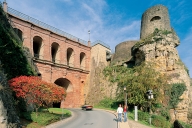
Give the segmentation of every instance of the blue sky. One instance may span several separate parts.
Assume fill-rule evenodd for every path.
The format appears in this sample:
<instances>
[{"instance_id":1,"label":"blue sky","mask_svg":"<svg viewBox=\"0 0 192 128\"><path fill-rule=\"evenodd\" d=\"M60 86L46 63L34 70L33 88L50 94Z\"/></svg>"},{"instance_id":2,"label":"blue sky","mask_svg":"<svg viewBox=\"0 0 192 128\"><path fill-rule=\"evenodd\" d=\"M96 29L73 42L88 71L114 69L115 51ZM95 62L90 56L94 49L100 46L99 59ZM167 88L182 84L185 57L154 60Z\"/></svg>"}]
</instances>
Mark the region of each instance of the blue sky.
<instances>
[{"instance_id":1,"label":"blue sky","mask_svg":"<svg viewBox=\"0 0 192 128\"><path fill-rule=\"evenodd\" d=\"M140 36L140 31L141 17L145 10L155 5L159 4L163 4L168 8L170 17L171 25L174 28L180 39L181 44L177 47L181 60L183 61L190 71L190 75L192 78L192 49L191 51L192 45L192 0L7 0L8 6L14 9L30 16L73 35L77 37L87 41L89 38L88 30L91 30L90 37L91 41L93 42L97 40L100 40L109 45L112 50L114 50L115 46L120 43L124 41L131 40L138 40ZM2 2L4 0L0 0Z\"/></svg>"}]
</instances>

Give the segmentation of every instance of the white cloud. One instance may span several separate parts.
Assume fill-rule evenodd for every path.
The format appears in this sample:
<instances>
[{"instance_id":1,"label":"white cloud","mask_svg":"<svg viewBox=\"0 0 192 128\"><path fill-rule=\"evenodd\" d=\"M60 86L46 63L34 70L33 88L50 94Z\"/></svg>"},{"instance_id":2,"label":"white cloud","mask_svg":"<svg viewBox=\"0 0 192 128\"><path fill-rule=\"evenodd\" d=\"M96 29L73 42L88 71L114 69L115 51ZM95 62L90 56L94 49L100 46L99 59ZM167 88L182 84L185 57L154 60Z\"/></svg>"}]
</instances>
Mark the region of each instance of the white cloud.
<instances>
[{"instance_id":1,"label":"white cloud","mask_svg":"<svg viewBox=\"0 0 192 128\"><path fill-rule=\"evenodd\" d=\"M100 24L102 24L102 21L100 17L96 12L94 9L87 5L88 4L83 3L83 6L87 11L90 17L90 19L92 19Z\"/></svg>"}]
</instances>

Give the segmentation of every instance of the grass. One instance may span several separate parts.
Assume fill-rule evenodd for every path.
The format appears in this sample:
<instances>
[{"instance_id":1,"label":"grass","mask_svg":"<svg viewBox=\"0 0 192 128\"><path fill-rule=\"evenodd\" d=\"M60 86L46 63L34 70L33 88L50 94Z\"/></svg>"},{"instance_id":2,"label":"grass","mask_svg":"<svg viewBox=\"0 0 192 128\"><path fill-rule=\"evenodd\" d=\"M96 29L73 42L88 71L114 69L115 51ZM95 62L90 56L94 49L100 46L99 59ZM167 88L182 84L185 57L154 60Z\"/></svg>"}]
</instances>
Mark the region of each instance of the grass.
<instances>
[{"instance_id":1,"label":"grass","mask_svg":"<svg viewBox=\"0 0 192 128\"><path fill-rule=\"evenodd\" d=\"M40 109L39 112L35 113L37 112L28 112L22 113L23 117L22 115L21 121L22 125L26 128L42 128L40 127L45 126L58 121L62 119L67 118L71 116L71 112L69 110L58 108L49 108L48 110L46 109Z\"/></svg>"}]
</instances>

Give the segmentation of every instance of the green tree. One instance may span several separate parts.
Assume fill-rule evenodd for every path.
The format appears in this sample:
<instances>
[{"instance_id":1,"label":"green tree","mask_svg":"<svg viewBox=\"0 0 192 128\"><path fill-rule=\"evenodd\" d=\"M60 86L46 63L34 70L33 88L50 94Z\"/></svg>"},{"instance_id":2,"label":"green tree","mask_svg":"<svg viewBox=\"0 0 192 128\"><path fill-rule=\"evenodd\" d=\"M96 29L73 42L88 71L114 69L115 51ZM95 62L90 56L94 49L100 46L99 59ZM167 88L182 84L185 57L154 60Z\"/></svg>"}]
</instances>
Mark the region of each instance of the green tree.
<instances>
[{"instance_id":1,"label":"green tree","mask_svg":"<svg viewBox=\"0 0 192 128\"><path fill-rule=\"evenodd\" d=\"M180 99L180 97L186 89L186 85L183 83L173 83L168 95L169 95L170 99L169 98L169 103L170 107L174 109L175 110L178 104L182 99ZM176 118L176 113L174 113L175 115Z\"/></svg>"},{"instance_id":2,"label":"green tree","mask_svg":"<svg viewBox=\"0 0 192 128\"><path fill-rule=\"evenodd\" d=\"M155 65L152 63L148 62L143 62L142 64L133 68L129 68L121 66L113 66L105 68L104 73L109 79L112 83L117 83L118 88L117 91L117 99L122 100L123 100L124 96L123 97L124 91L124 89L122 88L126 87L126 90L128 94L128 98L127 100L129 104L139 105L143 106L146 102L147 104L147 99L146 94L147 90L151 89L153 90L155 99L151 102L153 103L157 103L161 100L163 89L166 84L166 77L165 75L160 73L155 70Z\"/></svg>"}]
</instances>

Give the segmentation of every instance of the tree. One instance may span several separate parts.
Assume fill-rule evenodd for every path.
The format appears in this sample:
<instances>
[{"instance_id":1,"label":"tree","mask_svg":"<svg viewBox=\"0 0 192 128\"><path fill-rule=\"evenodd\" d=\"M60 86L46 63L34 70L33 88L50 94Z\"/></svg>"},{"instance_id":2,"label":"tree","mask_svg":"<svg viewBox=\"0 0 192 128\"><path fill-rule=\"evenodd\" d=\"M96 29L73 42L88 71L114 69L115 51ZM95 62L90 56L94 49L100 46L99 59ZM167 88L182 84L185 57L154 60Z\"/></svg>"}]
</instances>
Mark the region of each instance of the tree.
<instances>
[{"instance_id":1,"label":"tree","mask_svg":"<svg viewBox=\"0 0 192 128\"><path fill-rule=\"evenodd\" d=\"M32 104L36 106L36 112L40 106L47 106L53 103L54 102L60 102L65 96L66 94L65 89L52 83L48 83L44 81L42 81L39 77L33 76L21 76L12 79L8 81L9 83L9 85L16 94L17 97L20 98L18 97L24 98L24 99L28 104Z\"/></svg>"},{"instance_id":2,"label":"tree","mask_svg":"<svg viewBox=\"0 0 192 128\"><path fill-rule=\"evenodd\" d=\"M128 94L128 100L127 100L129 104L139 105L143 106L146 102L147 104L146 92L150 89L152 89L154 93L155 99L151 102L154 103L158 103L161 99L163 97L162 93L165 85L167 85L166 82L166 76L163 75L165 74L162 74L155 70L155 66L153 63L149 62L144 62L140 64L142 65L136 66L133 68L129 68L121 66L113 66L105 68L104 73L108 77L111 82L116 82L118 87L117 94L117 99L118 97L121 101L123 98L123 88L126 87L126 90Z\"/></svg>"},{"instance_id":3,"label":"tree","mask_svg":"<svg viewBox=\"0 0 192 128\"><path fill-rule=\"evenodd\" d=\"M180 99L180 97L186 89L186 85L183 83L173 83L171 88L169 92L168 93L169 98L170 96L169 101L169 103L170 107L174 109L175 110L178 104L182 99ZM174 113L175 115L176 118L176 112Z\"/></svg>"}]
</instances>

